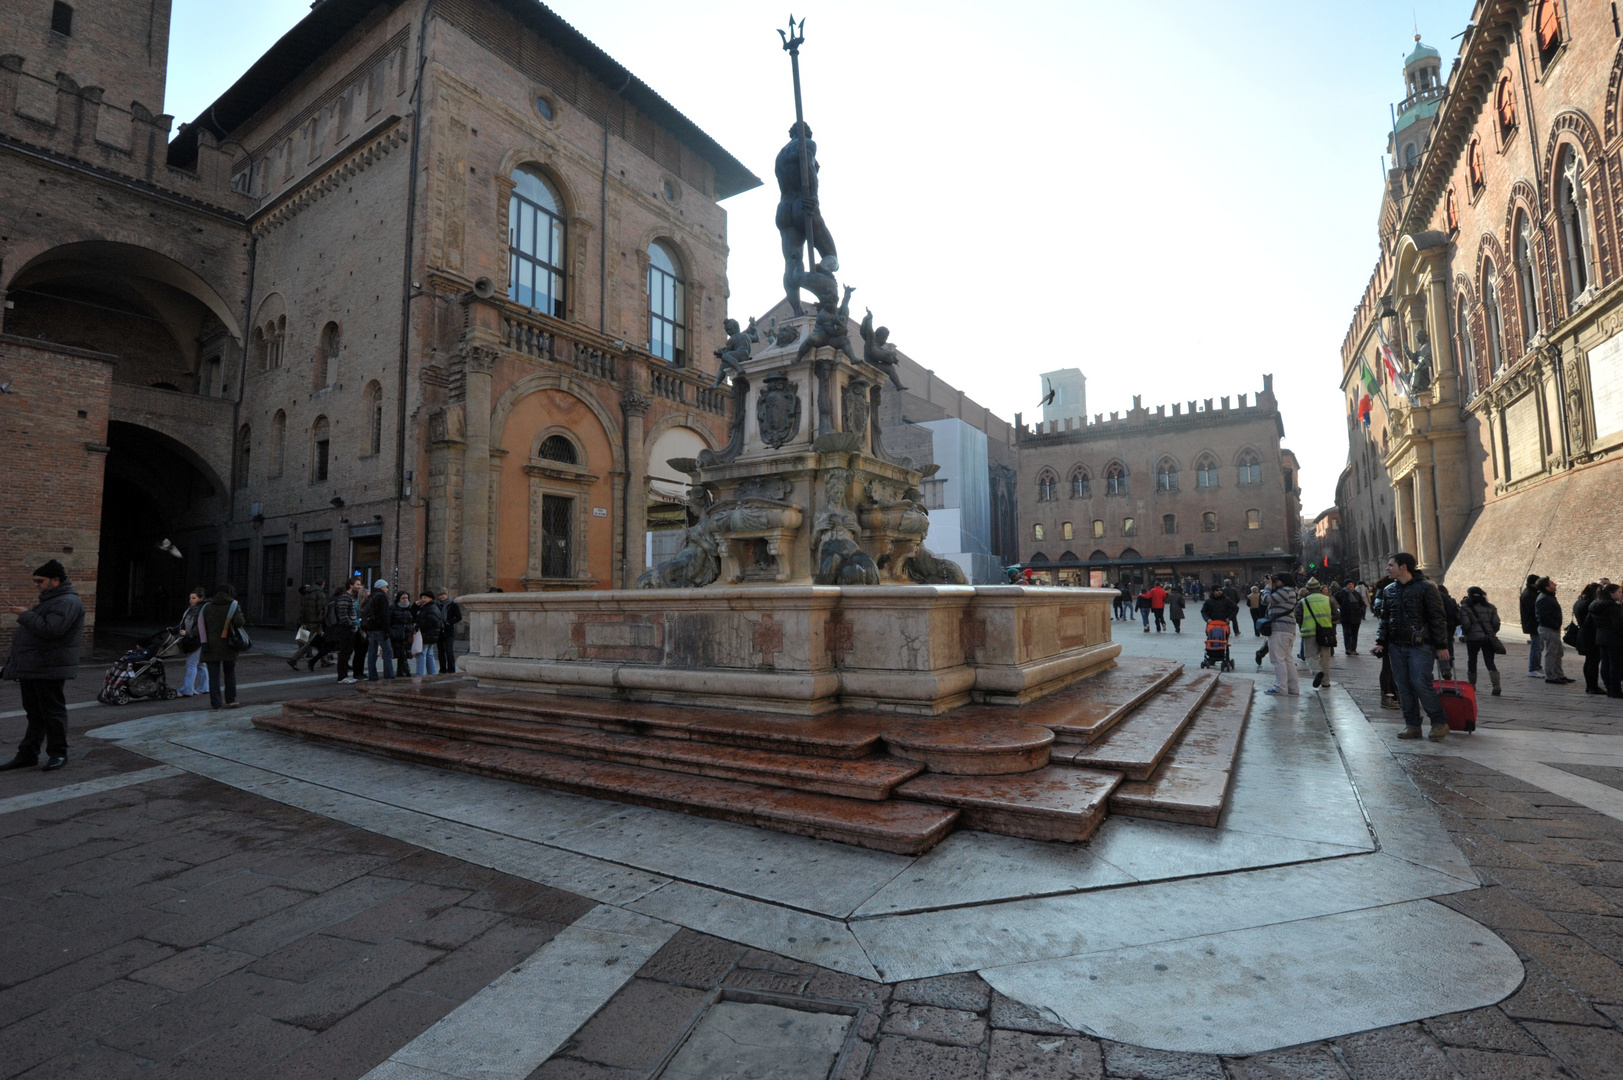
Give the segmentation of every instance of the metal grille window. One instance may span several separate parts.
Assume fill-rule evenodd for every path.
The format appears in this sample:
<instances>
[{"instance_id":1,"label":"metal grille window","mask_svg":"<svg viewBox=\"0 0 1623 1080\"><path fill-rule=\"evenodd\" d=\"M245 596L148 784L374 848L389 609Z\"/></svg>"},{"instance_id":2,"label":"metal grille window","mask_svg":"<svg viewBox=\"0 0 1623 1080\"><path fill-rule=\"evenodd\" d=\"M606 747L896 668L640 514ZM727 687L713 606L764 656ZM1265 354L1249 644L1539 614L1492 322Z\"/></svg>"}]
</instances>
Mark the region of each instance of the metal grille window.
<instances>
[{"instance_id":1,"label":"metal grille window","mask_svg":"<svg viewBox=\"0 0 1623 1080\"><path fill-rule=\"evenodd\" d=\"M577 454L574 446L566 437L559 435L552 435L543 440L539 448L539 455L541 459L570 464L577 464Z\"/></svg>"},{"instance_id":2,"label":"metal grille window","mask_svg":"<svg viewBox=\"0 0 1623 1080\"><path fill-rule=\"evenodd\" d=\"M686 362L685 319L685 287L676 255L661 242L655 242L649 248L648 292L650 325L649 336L649 349L653 354L679 366Z\"/></svg>"},{"instance_id":3,"label":"metal grille window","mask_svg":"<svg viewBox=\"0 0 1623 1080\"><path fill-rule=\"evenodd\" d=\"M542 576L553 578L565 578L572 576L572 551L571 534L573 514L573 499L560 496L542 495Z\"/></svg>"},{"instance_id":4,"label":"metal grille window","mask_svg":"<svg viewBox=\"0 0 1623 1080\"><path fill-rule=\"evenodd\" d=\"M285 543L265 545L262 549L261 600L261 618L263 622L274 624L283 623L285 616L285 591L287 547Z\"/></svg>"},{"instance_id":5,"label":"metal grille window","mask_svg":"<svg viewBox=\"0 0 1623 1080\"><path fill-rule=\"evenodd\" d=\"M515 183L509 206L509 244L510 250L509 299L554 317L564 317L564 283L565 229L560 199L550 183L538 174L522 166L512 174Z\"/></svg>"}]
</instances>

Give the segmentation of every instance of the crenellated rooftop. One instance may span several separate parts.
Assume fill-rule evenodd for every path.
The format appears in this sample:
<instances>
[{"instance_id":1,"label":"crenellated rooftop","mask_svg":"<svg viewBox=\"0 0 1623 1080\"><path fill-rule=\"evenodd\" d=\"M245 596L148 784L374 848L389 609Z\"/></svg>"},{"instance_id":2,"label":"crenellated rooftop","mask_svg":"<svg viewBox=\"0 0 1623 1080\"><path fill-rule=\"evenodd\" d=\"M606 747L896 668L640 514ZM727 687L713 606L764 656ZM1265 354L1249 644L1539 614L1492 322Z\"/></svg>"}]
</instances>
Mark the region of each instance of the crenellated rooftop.
<instances>
[{"instance_id":1,"label":"crenellated rooftop","mask_svg":"<svg viewBox=\"0 0 1623 1080\"><path fill-rule=\"evenodd\" d=\"M1270 374L1264 374L1262 391L1254 394L1241 393L1231 402L1231 397L1209 398L1156 406L1153 411L1142 405L1142 395L1134 395L1133 407L1125 412L1098 413L1090 420L1079 418L1024 424L1023 414L1016 414L1014 427L1017 442L1078 441L1096 438L1115 438L1149 428L1198 427L1271 417L1278 421L1278 407Z\"/></svg>"}]
</instances>

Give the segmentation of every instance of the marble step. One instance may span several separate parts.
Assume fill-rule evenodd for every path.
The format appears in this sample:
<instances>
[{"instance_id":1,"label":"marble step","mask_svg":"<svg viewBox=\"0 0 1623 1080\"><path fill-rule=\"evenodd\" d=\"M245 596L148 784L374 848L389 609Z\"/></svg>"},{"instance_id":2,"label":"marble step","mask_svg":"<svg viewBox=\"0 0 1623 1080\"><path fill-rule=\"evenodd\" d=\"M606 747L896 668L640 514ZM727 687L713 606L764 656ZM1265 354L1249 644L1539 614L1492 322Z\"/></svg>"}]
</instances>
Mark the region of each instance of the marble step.
<instances>
[{"instance_id":1,"label":"marble step","mask_svg":"<svg viewBox=\"0 0 1623 1080\"><path fill-rule=\"evenodd\" d=\"M385 702L337 697L290 703L283 708L291 715L313 715L429 735L593 759L875 801L887 798L894 787L922 771L925 765L880 755L861 759L826 758L726 746L683 739L649 737L583 727L408 707Z\"/></svg>"},{"instance_id":2,"label":"marble step","mask_svg":"<svg viewBox=\"0 0 1623 1080\"><path fill-rule=\"evenodd\" d=\"M1217 684L1217 672L1198 669L1195 673L1182 673L1113 727L1102 739L1080 746L1054 746L1050 752L1051 760L1089 768L1120 772L1133 780L1146 780L1165 756Z\"/></svg>"},{"instance_id":3,"label":"marble step","mask_svg":"<svg viewBox=\"0 0 1623 1080\"><path fill-rule=\"evenodd\" d=\"M1012 715L1000 720L963 720L952 714L929 718L893 720L883 731L882 738L893 756L921 763L931 773L962 775L997 775L1029 772L1047 765L1054 734L1047 728L1015 720Z\"/></svg>"},{"instance_id":4,"label":"marble step","mask_svg":"<svg viewBox=\"0 0 1623 1080\"><path fill-rule=\"evenodd\" d=\"M1018 711L1020 721L1046 726L1055 733L1056 741L1086 744L1096 741L1138 706L1168 684L1183 671L1185 665L1176 661L1146 658L1122 658L1110 669L1091 676L1059 692L1021 707Z\"/></svg>"},{"instance_id":5,"label":"marble step","mask_svg":"<svg viewBox=\"0 0 1623 1080\"><path fill-rule=\"evenodd\" d=\"M459 740L294 713L255 718L255 727L332 745L609 800L681 812L906 855L916 855L931 848L949 833L959 815L956 809L892 799L879 803L769 786Z\"/></svg>"},{"instance_id":6,"label":"marble step","mask_svg":"<svg viewBox=\"0 0 1623 1080\"><path fill-rule=\"evenodd\" d=\"M1050 766L1018 775L982 776L943 775L931 771L902 784L896 791L897 797L954 808L960 812L959 827L1036 840L1075 842L1087 841L1106 817L1109 796L1122 780L1122 774L1063 766Z\"/></svg>"},{"instance_id":7,"label":"marble step","mask_svg":"<svg viewBox=\"0 0 1623 1080\"><path fill-rule=\"evenodd\" d=\"M459 714L542 722L795 754L851 759L866 757L880 750L880 733L891 717L837 713L818 717L771 716L693 706L689 707L557 695L478 689L467 681L452 683L409 684L401 687L369 687L365 693L374 700L414 708L454 711Z\"/></svg>"},{"instance_id":8,"label":"marble step","mask_svg":"<svg viewBox=\"0 0 1623 1080\"><path fill-rule=\"evenodd\" d=\"M1112 794L1108 805L1112 813L1215 827L1221 816L1253 699L1254 681L1229 675L1223 678L1175 745L1147 780L1123 782Z\"/></svg>"}]
</instances>

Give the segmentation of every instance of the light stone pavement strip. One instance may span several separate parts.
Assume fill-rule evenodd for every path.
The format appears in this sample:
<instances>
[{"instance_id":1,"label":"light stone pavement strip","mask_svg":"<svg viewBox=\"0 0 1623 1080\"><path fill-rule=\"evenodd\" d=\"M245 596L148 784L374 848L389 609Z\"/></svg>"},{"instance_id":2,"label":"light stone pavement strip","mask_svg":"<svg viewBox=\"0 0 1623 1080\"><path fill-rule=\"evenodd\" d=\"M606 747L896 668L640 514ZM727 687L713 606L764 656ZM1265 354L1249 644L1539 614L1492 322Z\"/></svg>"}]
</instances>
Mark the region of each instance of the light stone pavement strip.
<instances>
[{"instance_id":1,"label":"light stone pavement strip","mask_svg":"<svg viewBox=\"0 0 1623 1080\"><path fill-rule=\"evenodd\" d=\"M326 681L331 682L334 677L330 674L284 678L239 684L237 688L238 692L253 689L302 683ZM65 709L74 710L108 706L95 699L67 704ZM0 711L0 720L25 716L26 710L15 710ZM208 691L203 691L198 696L207 700ZM207 710L207 705L191 707ZM147 703L142 699L136 699L140 703ZM184 709L188 706L176 706Z\"/></svg>"},{"instance_id":2,"label":"light stone pavement strip","mask_svg":"<svg viewBox=\"0 0 1623 1080\"><path fill-rule=\"evenodd\" d=\"M101 793L182 774L182 769L165 765L130 772L122 773L21 795L0 799L0 815Z\"/></svg>"},{"instance_id":3,"label":"light stone pavement strip","mask_svg":"<svg viewBox=\"0 0 1623 1080\"><path fill-rule=\"evenodd\" d=\"M519 965L511 969L365 1075L362 1080L422 1080L429 1077L448 1077L457 1080L523 1080L588 1020L677 932L677 926L601 904L569 926Z\"/></svg>"},{"instance_id":4,"label":"light stone pavement strip","mask_svg":"<svg viewBox=\"0 0 1623 1080\"><path fill-rule=\"evenodd\" d=\"M1112 816L1088 845L1045 844L971 832L957 832L925 856L911 858L536 788L300 742L252 729L250 708L223 719L207 713L144 718L91 733L170 765L398 839L660 920L860 977L890 982L975 970L1006 994L1094 1035L1164 1050L1249 1053L1498 1002L1519 985L1523 968L1503 942L1465 917L1424 898L1478 888L1477 877L1381 737L1348 695L1334 689L1293 699L1256 696L1228 807L1217 829ZM1123 634L1127 653L1199 659L1195 637L1145 641ZM1348 1007L1348 987L1385 987L1380 1009ZM1391 972L1394 939L1406 941L1404 958L1428 977L1406 981ZM1236 984L1242 968L1257 986Z\"/></svg>"}]
</instances>

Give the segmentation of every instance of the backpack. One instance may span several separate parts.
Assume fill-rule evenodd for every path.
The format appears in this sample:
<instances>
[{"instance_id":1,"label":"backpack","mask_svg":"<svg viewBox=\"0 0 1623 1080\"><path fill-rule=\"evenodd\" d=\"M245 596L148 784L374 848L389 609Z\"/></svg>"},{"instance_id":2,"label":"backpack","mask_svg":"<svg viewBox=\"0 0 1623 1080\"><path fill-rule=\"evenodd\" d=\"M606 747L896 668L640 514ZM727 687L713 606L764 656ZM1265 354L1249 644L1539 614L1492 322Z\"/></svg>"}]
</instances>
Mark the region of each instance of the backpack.
<instances>
[{"instance_id":1,"label":"backpack","mask_svg":"<svg viewBox=\"0 0 1623 1080\"><path fill-rule=\"evenodd\" d=\"M323 619L323 625L329 629L339 627L338 610L338 605L335 598L329 598L324 610Z\"/></svg>"}]
</instances>

